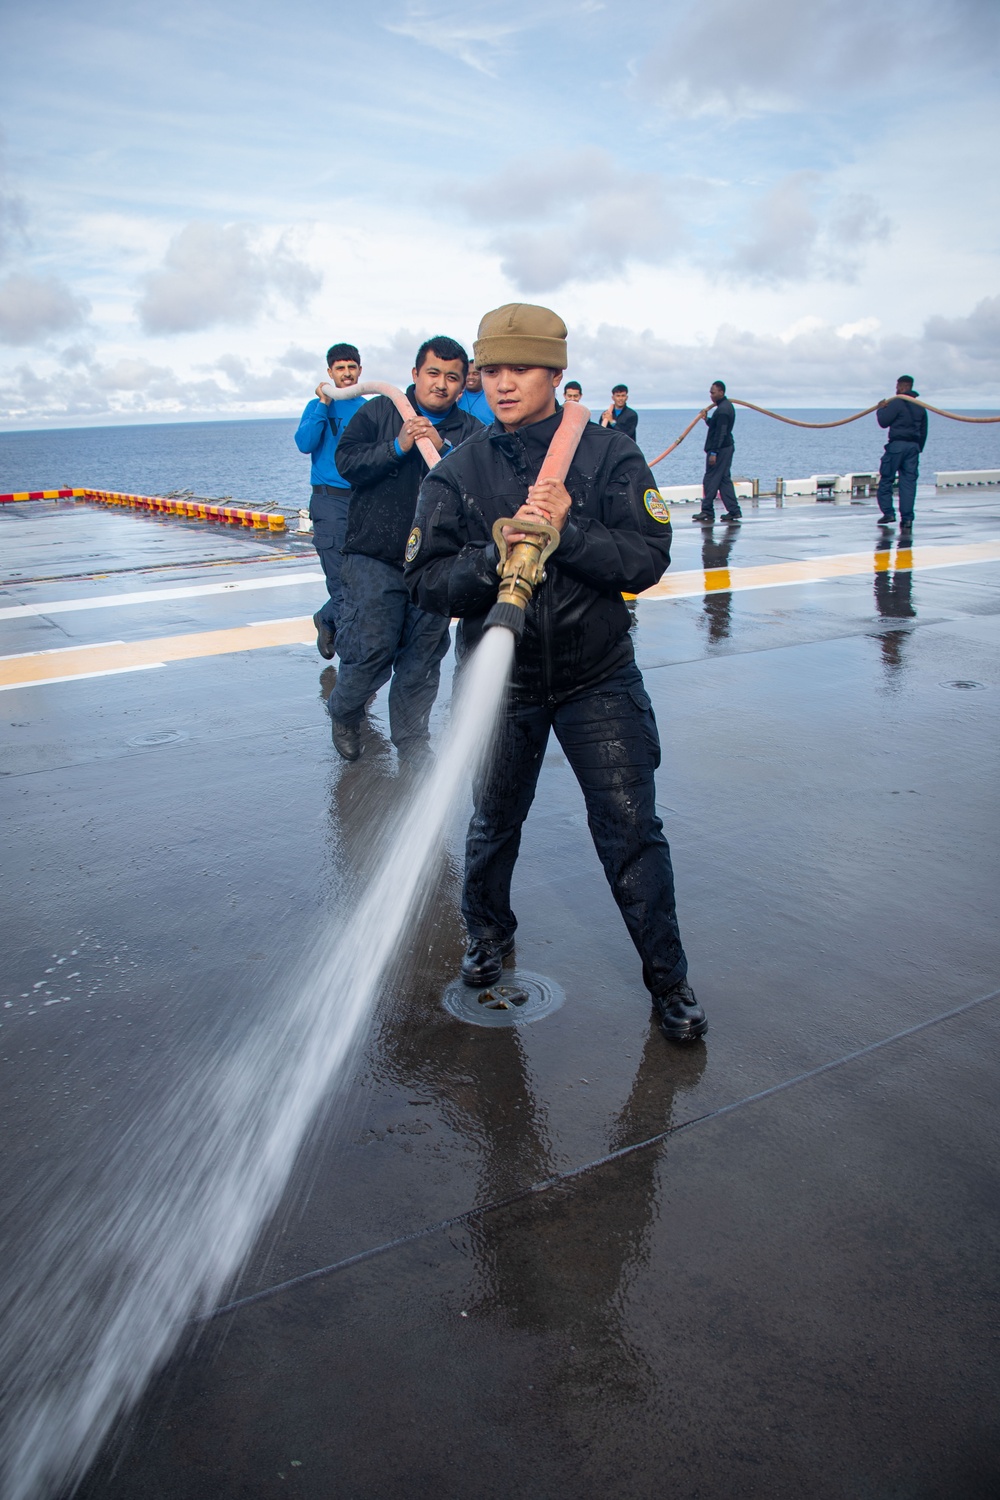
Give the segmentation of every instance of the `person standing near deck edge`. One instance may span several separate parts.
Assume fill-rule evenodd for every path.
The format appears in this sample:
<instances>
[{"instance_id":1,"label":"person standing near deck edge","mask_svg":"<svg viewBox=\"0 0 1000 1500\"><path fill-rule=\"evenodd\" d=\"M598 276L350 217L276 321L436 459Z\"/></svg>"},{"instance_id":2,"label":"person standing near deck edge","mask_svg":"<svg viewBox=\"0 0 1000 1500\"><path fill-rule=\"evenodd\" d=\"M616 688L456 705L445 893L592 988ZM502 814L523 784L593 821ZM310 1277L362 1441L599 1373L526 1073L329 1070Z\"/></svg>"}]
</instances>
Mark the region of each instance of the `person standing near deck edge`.
<instances>
[{"instance_id":1,"label":"person standing near deck edge","mask_svg":"<svg viewBox=\"0 0 1000 1500\"><path fill-rule=\"evenodd\" d=\"M877 494L881 514L879 525L894 525L893 488L897 473L899 478L900 533L910 533L913 523L920 454L925 446L928 430L927 411L923 408L899 397L917 397L912 376L901 376L896 381L896 398L879 401L876 415L880 427L888 430L888 439L880 464L880 477Z\"/></svg>"},{"instance_id":2,"label":"person standing near deck edge","mask_svg":"<svg viewBox=\"0 0 1000 1500\"><path fill-rule=\"evenodd\" d=\"M538 481L539 470L561 417L555 394L567 362L566 326L556 314L543 307L511 303L483 317L474 353L495 419L424 480L407 549L406 575L412 596L422 609L461 617L457 647L460 663L479 640L500 585L491 527L499 517L552 522L562 538L528 607L491 764L477 777L467 841L463 912L470 937L461 976L472 987L495 983L513 946L517 923L509 902L511 879L550 730L554 730L584 794L591 832L613 894L643 963L643 976L664 1033L673 1040L690 1041L706 1033L707 1021L686 980L687 964L678 929L670 853L655 806L654 773L661 757L655 720L634 655L623 591L637 593L657 582L670 561L670 516L641 452L626 435L595 423L587 424L565 481Z\"/></svg>"},{"instance_id":3,"label":"person standing near deck edge","mask_svg":"<svg viewBox=\"0 0 1000 1500\"><path fill-rule=\"evenodd\" d=\"M360 729L368 700L392 676L389 698L390 735L401 760L416 763L429 757L428 721L438 687L441 661L449 646L449 621L412 605L403 578L404 555L421 480L428 470L415 441L426 436L440 453L447 454L471 433L484 431L483 424L455 404L465 388L468 366L466 351L455 340L440 335L420 345L407 396L417 415L404 422L390 398L378 395L357 412L340 440L337 465L352 487L342 570L344 613L338 625L339 675L328 702L334 747L345 760L356 761L362 752Z\"/></svg>"},{"instance_id":4,"label":"person standing near deck edge","mask_svg":"<svg viewBox=\"0 0 1000 1500\"><path fill-rule=\"evenodd\" d=\"M715 518L714 503L717 495L725 507L727 521L737 523L742 517L735 489L731 479L731 470L734 451L733 429L735 422L735 410L731 402L726 399L726 387L722 381L715 381L710 388L710 400L714 409L710 418L706 407L699 415L707 422L708 431L705 442L706 468L703 480L703 500L701 510L693 517L693 521L713 523Z\"/></svg>"}]
</instances>

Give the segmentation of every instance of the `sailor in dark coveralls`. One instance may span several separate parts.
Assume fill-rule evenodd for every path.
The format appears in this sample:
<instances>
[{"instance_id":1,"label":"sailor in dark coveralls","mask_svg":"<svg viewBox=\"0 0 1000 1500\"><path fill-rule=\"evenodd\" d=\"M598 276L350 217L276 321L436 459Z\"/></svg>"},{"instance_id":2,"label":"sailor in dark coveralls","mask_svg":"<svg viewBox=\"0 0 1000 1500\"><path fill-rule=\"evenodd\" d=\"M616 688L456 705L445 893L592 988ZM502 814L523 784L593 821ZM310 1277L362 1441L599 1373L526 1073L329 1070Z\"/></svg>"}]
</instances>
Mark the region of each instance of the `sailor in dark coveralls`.
<instances>
[{"instance_id":1,"label":"sailor in dark coveralls","mask_svg":"<svg viewBox=\"0 0 1000 1500\"><path fill-rule=\"evenodd\" d=\"M643 964L643 977L666 1036L682 1042L703 1036L708 1023L686 979L687 964L678 929L670 853L655 806L654 773L661 759L655 718L635 660L623 592L638 593L656 583L668 565L671 534L668 512L639 448L624 434L591 422L585 430L565 481L535 481L561 415L554 396L567 362L565 324L548 309L513 303L483 317L474 353L495 418L423 480L407 552L406 578L414 601L423 610L461 617L457 647L460 662L477 643L498 593L498 553L490 532L496 519L547 520L561 531L560 545L547 563L547 576L530 601L491 765L477 778L467 843L463 911L470 939L461 974L470 986L496 983L518 926L510 904L511 878L550 732L553 728L584 794L592 836L612 891Z\"/></svg>"},{"instance_id":2,"label":"sailor in dark coveralls","mask_svg":"<svg viewBox=\"0 0 1000 1500\"><path fill-rule=\"evenodd\" d=\"M901 534L911 532L913 523L920 454L925 446L928 430L928 419L926 409L900 397L917 397L919 393L914 390L912 376L902 376L897 379L895 398L879 402L876 415L879 425L888 431L888 439L881 461L877 497L880 509L880 525L894 525L893 487L898 472Z\"/></svg>"},{"instance_id":3,"label":"sailor in dark coveralls","mask_svg":"<svg viewBox=\"0 0 1000 1500\"><path fill-rule=\"evenodd\" d=\"M692 519L696 522L715 522L714 503L717 495L724 507L726 521L738 524L742 516L731 473L734 450L733 430L735 422L735 408L726 397L725 382L715 381L710 388L710 399L714 410L709 418L707 408L700 413L708 427L705 443L706 467L703 482L703 500L701 509Z\"/></svg>"}]
</instances>

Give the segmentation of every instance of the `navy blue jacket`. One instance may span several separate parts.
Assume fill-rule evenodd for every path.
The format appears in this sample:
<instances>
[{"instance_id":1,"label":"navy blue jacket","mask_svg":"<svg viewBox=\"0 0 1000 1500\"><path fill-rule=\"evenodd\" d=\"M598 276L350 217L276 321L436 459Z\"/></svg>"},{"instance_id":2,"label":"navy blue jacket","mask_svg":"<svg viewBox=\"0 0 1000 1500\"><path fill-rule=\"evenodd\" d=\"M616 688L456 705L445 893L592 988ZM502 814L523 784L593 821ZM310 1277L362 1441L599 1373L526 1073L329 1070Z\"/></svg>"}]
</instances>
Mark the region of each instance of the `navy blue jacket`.
<instances>
[{"instance_id":1,"label":"navy blue jacket","mask_svg":"<svg viewBox=\"0 0 1000 1500\"><path fill-rule=\"evenodd\" d=\"M353 488L349 511L344 552L368 556L403 569L407 539L412 525L420 483L429 470L416 445L400 456L394 445L404 423L391 399L377 395L356 413L339 441L337 466ZM434 424L447 446L458 447L472 432L483 432L483 424L455 404ZM419 410L413 385L405 393L415 410Z\"/></svg>"},{"instance_id":2,"label":"navy blue jacket","mask_svg":"<svg viewBox=\"0 0 1000 1500\"><path fill-rule=\"evenodd\" d=\"M615 411L610 421L609 426L634 440L636 435L638 418L638 414L626 404L623 408Z\"/></svg>"},{"instance_id":3,"label":"navy blue jacket","mask_svg":"<svg viewBox=\"0 0 1000 1500\"><path fill-rule=\"evenodd\" d=\"M517 647L513 682L522 699L554 703L601 681L633 659L629 614L621 592L638 593L657 582L669 563L671 533L669 514L642 453L626 435L590 422L585 428L565 482L573 503L558 547L546 565L547 579L536 589L526 612L525 632ZM499 422L478 431L428 475L422 485L408 551L406 578L413 601L428 612L461 617L457 649L461 659L477 642L498 592L498 550L491 537L494 521L517 512L536 477L562 414L508 434Z\"/></svg>"},{"instance_id":4,"label":"navy blue jacket","mask_svg":"<svg viewBox=\"0 0 1000 1500\"><path fill-rule=\"evenodd\" d=\"M733 404L724 397L714 408L711 415L707 419L708 430L704 446L705 453L717 453L728 448L734 448L733 430L735 422L735 410Z\"/></svg>"},{"instance_id":5,"label":"navy blue jacket","mask_svg":"<svg viewBox=\"0 0 1000 1500\"><path fill-rule=\"evenodd\" d=\"M904 441L917 443L921 453L926 443L928 428L927 413L925 409L897 396L889 400L885 407L877 410L876 414L879 425L883 428L888 428L888 442ZM912 396L918 396L919 392L913 391Z\"/></svg>"}]
</instances>

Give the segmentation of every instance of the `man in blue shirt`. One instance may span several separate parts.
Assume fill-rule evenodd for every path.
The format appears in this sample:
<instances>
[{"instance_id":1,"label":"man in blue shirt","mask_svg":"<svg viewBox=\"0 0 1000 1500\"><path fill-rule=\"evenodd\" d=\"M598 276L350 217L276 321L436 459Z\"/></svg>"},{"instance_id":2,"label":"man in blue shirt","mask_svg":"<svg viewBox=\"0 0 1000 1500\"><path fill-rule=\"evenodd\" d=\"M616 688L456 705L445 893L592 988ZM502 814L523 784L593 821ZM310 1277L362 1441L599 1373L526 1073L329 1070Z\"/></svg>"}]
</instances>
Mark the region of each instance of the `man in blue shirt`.
<instances>
[{"instance_id":1,"label":"man in blue shirt","mask_svg":"<svg viewBox=\"0 0 1000 1500\"><path fill-rule=\"evenodd\" d=\"M470 361L464 392L456 404L459 409L467 412L475 417L486 426L492 426L494 417L482 388L482 377L476 366L474 361Z\"/></svg>"},{"instance_id":2,"label":"man in blue shirt","mask_svg":"<svg viewBox=\"0 0 1000 1500\"><path fill-rule=\"evenodd\" d=\"M339 473L335 459L339 439L351 418L365 403L362 397L336 402L324 394L321 385L316 388L316 398L305 407L294 441L300 452L311 455L311 494L309 514L313 522L313 541L326 577L329 599L312 618L317 630L317 649L327 661L334 656L338 617L342 609L341 567L351 491L349 482ZM352 344L338 343L327 351L328 381L340 390L358 383L361 373L360 353Z\"/></svg>"}]
</instances>

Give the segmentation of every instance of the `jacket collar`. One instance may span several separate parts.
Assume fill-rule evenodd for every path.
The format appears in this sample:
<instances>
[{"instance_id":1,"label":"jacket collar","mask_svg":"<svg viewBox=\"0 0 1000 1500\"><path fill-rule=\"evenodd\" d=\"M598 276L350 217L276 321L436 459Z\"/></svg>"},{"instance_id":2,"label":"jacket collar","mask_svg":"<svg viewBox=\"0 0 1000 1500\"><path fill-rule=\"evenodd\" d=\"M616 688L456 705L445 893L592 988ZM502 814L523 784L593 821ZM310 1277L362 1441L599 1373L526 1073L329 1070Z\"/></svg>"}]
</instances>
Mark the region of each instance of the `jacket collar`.
<instances>
[{"instance_id":1,"label":"jacket collar","mask_svg":"<svg viewBox=\"0 0 1000 1500\"><path fill-rule=\"evenodd\" d=\"M455 403L442 415L438 427L446 431L459 424L462 416L466 415L458 405L458 397ZM405 394L415 412L420 413L421 409L415 393L415 385L411 384L406 390Z\"/></svg>"}]
</instances>

